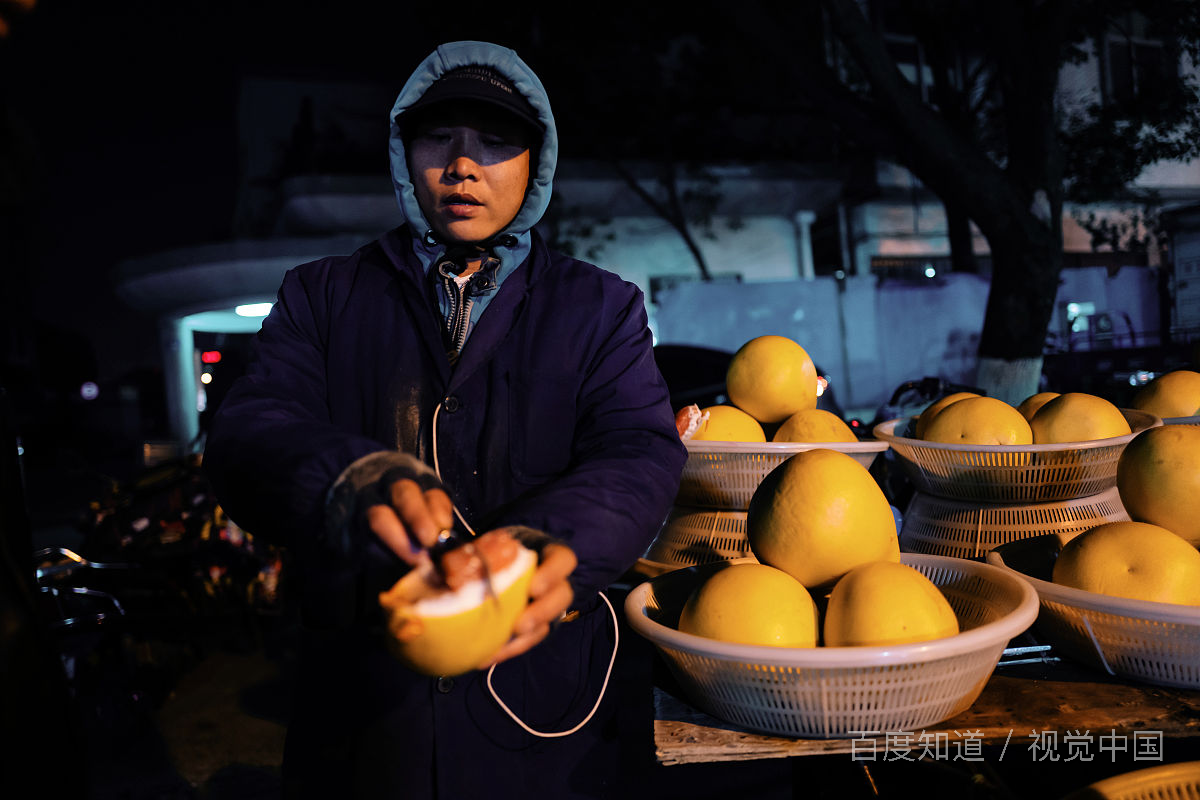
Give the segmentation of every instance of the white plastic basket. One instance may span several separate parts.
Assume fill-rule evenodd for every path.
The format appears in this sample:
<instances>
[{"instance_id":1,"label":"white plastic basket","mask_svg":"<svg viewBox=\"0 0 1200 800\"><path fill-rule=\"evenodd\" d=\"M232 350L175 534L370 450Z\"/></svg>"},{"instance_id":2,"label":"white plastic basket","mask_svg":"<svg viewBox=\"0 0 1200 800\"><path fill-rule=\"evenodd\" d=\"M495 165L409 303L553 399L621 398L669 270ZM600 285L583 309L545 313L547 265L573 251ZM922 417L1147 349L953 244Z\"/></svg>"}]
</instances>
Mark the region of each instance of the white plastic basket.
<instances>
[{"instance_id":1,"label":"white plastic basket","mask_svg":"<svg viewBox=\"0 0 1200 800\"><path fill-rule=\"evenodd\" d=\"M1129 520L1129 516L1121 501L1118 490L1115 486L1099 494L1049 503L1017 504L970 503L923 493L914 494L904 514L900 538L901 549L910 552L981 559L993 548L1009 542L1042 534L1077 533L1106 522Z\"/></svg>"},{"instance_id":2,"label":"white plastic basket","mask_svg":"<svg viewBox=\"0 0 1200 800\"><path fill-rule=\"evenodd\" d=\"M737 559L754 559L746 532L747 512L677 506L672 509L656 538L644 555L644 560L657 568L670 569Z\"/></svg>"},{"instance_id":3,"label":"white plastic basket","mask_svg":"<svg viewBox=\"0 0 1200 800\"><path fill-rule=\"evenodd\" d=\"M977 699L1009 641L1027 629L1037 615L1037 598L1028 583L1010 573L980 562L931 555L902 554L901 560L919 570L941 588L959 618L961 633L942 639L896 646L791 648L734 644L683 633L676 629L680 612L690 592L712 573L735 561L675 570L641 583L626 598L625 611L631 627L654 644L690 702L718 718L752 730L789 737L833 738L923 729L963 712Z\"/></svg>"},{"instance_id":4,"label":"white plastic basket","mask_svg":"<svg viewBox=\"0 0 1200 800\"><path fill-rule=\"evenodd\" d=\"M879 454L889 447L884 441L869 441L826 443L773 443L706 441L685 441L689 456L684 467L676 502L680 505L745 511L755 490L769 472L795 454L812 449L830 449L848 454L868 468Z\"/></svg>"},{"instance_id":5,"label":"white plastic basket","mask_svg":"<svg viewBox=\"0 0 1200 800\"><path fill-rule=\"evenodd\" d=\"M1070 794L1063 800L1200 800L1200 761L1189 761L1172 764L1163 764L1120 774L1094 782L1084 789Z\"/></svg>"},{"instance_id":6,"label":"white plastic basket","mask_svg":"<svg viewBox=\"0 0 1200 800\"><path fill-rule=\"evenodd\" d=\"M874 426L875 438L888 442L917 491L965 501L1015 504L1058 501L1098 494L1115 486L1117 465L1125 446L1141 431L1164 424L1160 418L1138 410L1121 409L1133 432L1122 436L1073 443L1018 445L961 445L932 442L896 435L912 418L893 419Z\"/></svg>"},{"instance_id":7,"label":"white plastic basket","mask_svg":"<svg viewBox=\"0 0 1200 800\"><path fill-rule=\"evenodd\" d=\"M1041 608L1036 624L1039 638L1068 657L1114 676L1169 687L1200 689L1200 607L1113 597L1052 583L1049 579L1059 547L1057 537L1044 535L1000 546L987 554L985 561L1029 581L1038 594Z\"/></svg>"},{"instance_id":8,"label":"white plastic basket","mask_svg":"<svg viewBox=\"0 0 1200 800\"><path fill-rule=\"evenodd\" d=\"M1184 425L1200 425L1200 415L1195 415L1195 416L1163 418L1163 423L1167 425L1177 424Z\"/></svg>"}]
</instances>

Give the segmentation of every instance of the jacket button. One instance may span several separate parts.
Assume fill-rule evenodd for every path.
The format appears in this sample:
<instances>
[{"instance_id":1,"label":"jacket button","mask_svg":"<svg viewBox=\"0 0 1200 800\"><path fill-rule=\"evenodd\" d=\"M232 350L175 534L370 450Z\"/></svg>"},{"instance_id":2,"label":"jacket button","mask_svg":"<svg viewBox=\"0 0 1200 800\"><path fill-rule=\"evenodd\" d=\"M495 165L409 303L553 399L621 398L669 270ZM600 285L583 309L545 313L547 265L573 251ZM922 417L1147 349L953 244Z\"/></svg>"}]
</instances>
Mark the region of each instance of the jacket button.
<instances>
[{"instance_id":1,"label":"jacket button","mask_svg":"<svg viewBox=\"0 0 1200 800\"><path fill-rule=\"evenodd\" d=\"M461 408L461 404L458 398L454 396L447 396L443 402L443 406L447 412L452 413L456 412Z\"/></svg>"},{"instance_id":2,"label":"jacket button","mask_svg":"<svg viewBox=\"0 0 1200 800\"><path fill-rule=\"evenodd\" d=\"M436 685L438 692L445 694L451 692L455 683L453 677L442 676L437 679Z\"/></svg>"}]
</instances>

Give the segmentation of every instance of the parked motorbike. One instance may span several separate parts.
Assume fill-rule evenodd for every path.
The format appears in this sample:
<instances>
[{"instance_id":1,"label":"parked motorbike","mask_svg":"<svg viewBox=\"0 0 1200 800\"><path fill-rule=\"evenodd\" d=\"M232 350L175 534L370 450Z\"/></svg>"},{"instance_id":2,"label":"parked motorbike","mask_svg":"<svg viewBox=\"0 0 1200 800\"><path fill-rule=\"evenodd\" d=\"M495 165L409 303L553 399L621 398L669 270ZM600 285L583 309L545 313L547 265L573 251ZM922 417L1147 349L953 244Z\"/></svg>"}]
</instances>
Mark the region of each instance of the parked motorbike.
<instances>
[{"instance_id":1,"label":"parked motorbike","mask_svg":"<svg viewBox=\"0 0 1200 800\"><path fill-rule=\"evenodd\" d=\"M245 650L262 643L262 638L284 614L285 553L260 543L226 517L199 468L198 456L153 467L125 485L113 484L110 490L92 500L84 515L82 544L75 548L48 547L33 553L36 587L68 677L69 688L79 704L115 730L142 723L175 686L176 680L214 648Z\"/></svg>"}]
</instances>

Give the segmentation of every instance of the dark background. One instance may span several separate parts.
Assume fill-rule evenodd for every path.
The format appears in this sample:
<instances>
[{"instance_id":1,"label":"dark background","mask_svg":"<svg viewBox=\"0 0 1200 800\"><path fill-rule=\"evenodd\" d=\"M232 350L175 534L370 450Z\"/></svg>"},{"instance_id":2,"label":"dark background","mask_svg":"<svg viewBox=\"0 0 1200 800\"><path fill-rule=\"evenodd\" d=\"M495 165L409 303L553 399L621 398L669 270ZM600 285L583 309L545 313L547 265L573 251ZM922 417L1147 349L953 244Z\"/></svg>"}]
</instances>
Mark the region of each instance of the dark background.
<instances>
[{"instance_id":1,"label":"dark background","mask_svg":"<svg viewBox=\"0 0 1200 800\"><path fill-rule=\"evenodd\" d=\"M7 212L23 216L22 228L8 233L24 241L5 254L6 291L29 299L23 335L34 333L40 356L54 350L53 360L37 364L45 381L71 383L91 369L100 380L154 364L158 358L153 321L123 306L114 296L112 272L119 260L171 249L230 238L240 177L236 109L240 80L253 77L363 81L399 87L415 65L443 38L473 38L491 33L518 46L522 43L512 32L522 15L510 7L502 14L454 4L472 24L454 25L405 4L350 2L159 3L151 1L42 0L32 12L17 17L7 40L0 40L0 74L10 139L2 152L13 184L6 188ZM386 151L379 153L378 169L386 171ZM381 128L386 131L386 107L379 110Z\"/></svg>"}]
</instances>

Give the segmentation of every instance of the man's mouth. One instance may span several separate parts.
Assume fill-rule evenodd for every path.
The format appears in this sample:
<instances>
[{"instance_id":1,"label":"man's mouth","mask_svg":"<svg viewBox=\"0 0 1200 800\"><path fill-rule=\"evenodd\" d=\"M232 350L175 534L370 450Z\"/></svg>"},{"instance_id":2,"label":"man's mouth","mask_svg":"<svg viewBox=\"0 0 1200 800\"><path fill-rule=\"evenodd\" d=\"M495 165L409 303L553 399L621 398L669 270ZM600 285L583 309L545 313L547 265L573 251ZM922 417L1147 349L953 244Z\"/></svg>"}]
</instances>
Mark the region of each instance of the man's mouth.
<instances>
[{"instance_id":1,"label":"man's mouth","mask_svg":"<svg viewBox=\"0 0 1200 800\"><path fill-rule=\"evenodd\" d=\"M460 194L456 193L445 197L443 201L443 206L480 206L484 204L470 194Z\"/></svg>"}]
</instances>

